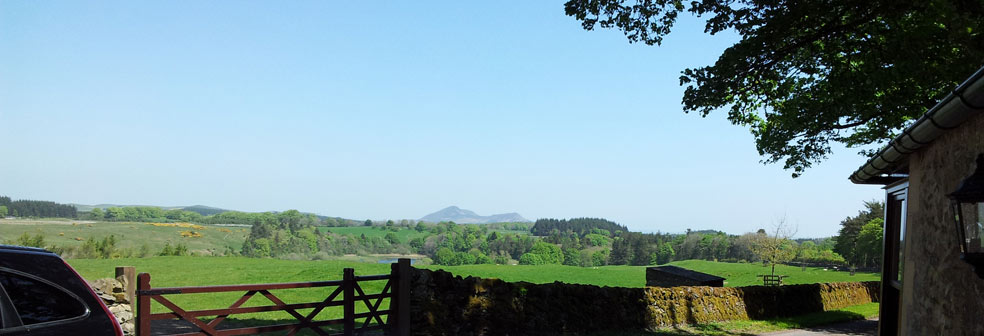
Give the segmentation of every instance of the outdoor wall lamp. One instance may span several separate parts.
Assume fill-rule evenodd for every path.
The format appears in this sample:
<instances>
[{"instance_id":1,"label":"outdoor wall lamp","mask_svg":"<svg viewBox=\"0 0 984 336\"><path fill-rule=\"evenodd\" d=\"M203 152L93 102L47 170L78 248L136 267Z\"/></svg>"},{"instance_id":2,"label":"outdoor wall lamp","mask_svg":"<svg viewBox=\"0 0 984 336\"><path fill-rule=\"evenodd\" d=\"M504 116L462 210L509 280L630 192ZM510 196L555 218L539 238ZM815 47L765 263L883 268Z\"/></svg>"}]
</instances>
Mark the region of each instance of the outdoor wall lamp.
<instances>
[{"instance_id":1,"label":"outdoor wall lamp","mask_svg":"<svg viewBox=\"0 0 984 336\"><path fill-rule=\"evenodd\" d=\"M976 274L984 280L984 245L982 245L982 236L984 236L984 154L980 154L976 160L976 169L974 173L962 181L957 190L949 195L956 225L961 255L961 259L973 266Z\"/></svg>"}]
</instances>

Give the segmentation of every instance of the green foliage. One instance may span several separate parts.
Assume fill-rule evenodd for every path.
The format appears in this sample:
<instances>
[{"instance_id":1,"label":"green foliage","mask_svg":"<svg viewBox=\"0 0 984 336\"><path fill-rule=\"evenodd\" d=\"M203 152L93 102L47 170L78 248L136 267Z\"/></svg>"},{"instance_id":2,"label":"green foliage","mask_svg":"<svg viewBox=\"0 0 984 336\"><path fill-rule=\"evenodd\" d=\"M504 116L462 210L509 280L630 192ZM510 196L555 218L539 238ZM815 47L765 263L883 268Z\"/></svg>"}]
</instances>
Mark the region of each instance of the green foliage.
<instances>
[{"instance_id":1,"label":"green foliage","mask_svg":"<svg viewBox=\"0 0 984 336\"><path fill-rule=\"evenodd\" d=\"M833 141L852 147L886 142L956 87L959 81L974 73L984 56L984 2L944 0L800 1L735 1L717 0L695 1L569 0L565 5L565 13L580 21L584 29L591 30L598 26L622 30L630 42L658 44L668 35L679 14L689 12L706 20L705 31L712 34L731 30L739 35L738 42L724 51L713 65L683 70L679 83L686 87L682 101L684 110L705 116L714 111L725 110L731 123L751 129L759 152L768 163L780 162L796 176L828 155Z\"/></svg>"},{"instance_id":2,"label":"green foliage","mask_svg":"<svg viewBox=\"0 0 984 336\"><path fill-rule=\"evenodd\" d=\"M601 250L595 252L591 254L592 266L601 266L608 265L608 261L610 260L610 250Z\"/></svg>"},{"instance_id":3,"label":"green foliage","mask_svg":"<svg viewBox=\"0 0 984 336\"><path fill-rule=\"evenodd\" d=\"M846 265L845 259L838 254L832 251L834 244L834 238L823 238L821 239L816 239L803 241L797 248L796 256L793 261L803 262L813 264L838 265Z\"/></svg>"},{"instance_id":4,"label":"green foliage","mask_svg":"<svg viewBox=\"0 0 984 336\"><path fill-rule=\"evenodd\" d=\"M89 217L92 219L104 219L105 215L101 208L93 208L89 213Z\"/></svg>"},{"instance_id":5,"label":"green foliage","mask_svg":"<svg viewBox=\"0 0 984 336\"><path fill-rule=\"evenodd\" d=\"M611 245L612 240L607 236L595 233L590 233L585 235L582 240L586 246L607 246Z\"/></svg>"},{"instance_id":6,"label":"green foliage","mask_svg":"<svg viewBox=\"0 0 984 336\"><path fill-rule=\"evenodd\" d=\"M452 266L476 264L477 263L481 264L490 263L491 259L487 256L476 251L476 253L462 252L456 252L447 247L443 247L438 249L434 256L433 260L435 264Z\"/></svg>"},{"instance_id":7,"label":"green foliage","mask_svg":"<svg viewBox=\"0 0 984 336\"><path fill-rule=\"evenodd\" d=\"M841 228L837 237L833 250L842 256L849 264L857 266L872 260L862 260L864 251L860 251L858 238L863 226L875 219L883 219L884 215L884 203L876 201L864 202L865 209L860 211L856 216L848 217L841 222Z\"/></svg>"},{"instance_id":8,"label":"green foliage","mask_svg":"<svg viewBox=\"0 0 984 336\"><path fill-rule=\"evenodd\" d=\"M509 257L502 255L498 255L493 259L493 263L496 264L503 265L508 264L510 260Z\"/></svg>"},{"instance_id":9,"label":"green foliage","mask_svg":"<svg viewBox=\"0 0 984 336\"><path fill-rule=\"evenodd\" d=\"M660 245L657 251L651 255L651 259L650 264L656 265L660 265L668 263L673 260L675 253L670 243L666 242Z\"/></svg>"},{"instance_id":10,"label":"green foliage","mask_svg":"<svg viewBox=\"0 0 984 336\"><path fill-rule=\"evenodd\" d=\"M564 261L564 255L560 247L556 245L540 241L534 243L529 252L522 255L519 260L521 264L535 265L548 264L562 264Z\"/></svg>"},{"instance_id":11,"label":"green foliage","mask_svg":"<svg viewBox=\"0 0 984 336\"><path fill-rule=\"evenodd\" d=\"M627 228L616 223L604 219L594 218L575 218L562 220L554 219L538 219L531 230L532 234L539 236L546 236L556 232L571 232L583 235L597 231L606 232L611 235L616 232L627 231Z\"/></svg>"},{"instance_id":12,"label":"green foliage","mask_svg":"<svg viewBox=\"0 0 984 336\"><path fill-rule=\"evenodd\" d=\"M434 264L445 265L451 265L456 262L455 253L454 251L447 247L442 247L437 250L433 257Z\"/></svg>"},{"instance_id":13,"label":"green foliage","mask_svg":"<svg viewBox=\"0 0 984 336\"><path fill-rule=\"evenodd\" d=\"M474 263L477 264L494 264L495 262L488 256L483 253L477 251L471 255L475 255L475 259Z\"/></svg>"},{"instance_id":14,"label":"green foliage","mask_svg":"<svg viewBox=\"0 0 984 336\"><path fill-rule=\"evenodd\" d=\"M117 246L118 241L115 235L110 235L99 239L92 237L86 239L81 246L75 248L67 247L52 247L51 250L63 257L94 259L115 259L135 256L136 252L132 249L122 249Z\"/></svg>"},{"instance_id":15,"label":"green foliage","mask_svg":"<svg viewBox=\"0 0 984 336\"><path fill-rule=\"evenodd\" d=\"M15 245L43 248L45 247L45 238L43 234L37 234L33 236L26 232L15 240Z\"/></svg>"},{"instance_id":16,"label":"green foliage","mask_svg":"<svg viewBox=\"0 0 984 336\"><path fill-rule=\"evenodd\" d=\"M7 206L1 205L0 206L0 218L6 217L8 214L8 210Z\"/></svg>"},{"instance_id":17,"label":"green foliage","mask_svg":"<svg viewBox=\"0 0 984 336\"><path fill-rule=\"evenodd\" d=\"M540 255L535 254L531 253L525 253L520 257L519 262L520 265L542 265L547 264Z\"/></svg>"},{"instance_id":18,"label":"green foliage","mask_svg":"<svg viewBox=\"0 0 984 336\"><path fill-rule=\"evenodd\" d=\"M172 247L170 242L166 242L160 253L157 255L162 256L185 256L189 255L187 246L183 243L179 243Z\"/></svg>"},{"instance_id":19,"label":"green foliage","mask_svg":"<svg viewBox=\"0 0 984 336\"><path fill-rule=\"evenodd\" d=\"M589 265L581 265L581 251L575 248L568 248L562 249L563 255L563 264L571 266L591 266Z\"/></svg>"},{"instance_id":20,"label":"green foliage","mask_svg":"<svg viewBox=\"0 0 984 336\"><path fill-rule=\"evenodd\" d=\"M390 232L386 234L384 238L390 243L393 244L398 244L400 243L400 239L397 236L397 235L392 232Z\"/></svg>"},{"instance_id":21,"label":"green foliage","mask_svg":"<svg viewBox=\"0 0 984 336\"><path fill-rule=\"evenodd\" d=\"M857 245L858 260L860 261L860 266L865 267L872 265L881 265L883 242L883 230L884 220L880 218L874 218L862 227L861 232L858 234Z\"/></svg>"}]
</instances>

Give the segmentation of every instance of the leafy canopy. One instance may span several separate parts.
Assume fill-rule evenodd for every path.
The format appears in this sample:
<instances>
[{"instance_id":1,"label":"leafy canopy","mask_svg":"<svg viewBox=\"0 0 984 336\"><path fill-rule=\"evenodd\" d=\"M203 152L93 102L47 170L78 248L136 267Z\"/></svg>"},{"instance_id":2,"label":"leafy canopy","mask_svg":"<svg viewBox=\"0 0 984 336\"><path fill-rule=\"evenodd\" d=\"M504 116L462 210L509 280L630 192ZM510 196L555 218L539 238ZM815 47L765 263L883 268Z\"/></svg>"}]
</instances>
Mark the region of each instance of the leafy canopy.
<instances>
[{"instance_id":1,"label":"leafy canopy","mask_svg":"<svg viewBox=\"0 0 984 336\"><path fill-rule=\"evenodd\" d=\"M984 0L830 0L808 1L778 0L569 0L565 5L566 14L580 20L584 29L592 30L597 26L622 30L629 41L658 45L670 31L679 14L685 11L706 20L705 33L713 34L732 29L740 35L740 41L724 51L713 65L683 70L679 82L686 87L683 99L684 110L706 116L714 110L727 110L728 118L733 124L750 128L764 163L783 162L795 177L831 153L831 143L841 143L851 148L882 143L892 138L911 120L917 118L981 65L984 58Z\"/></svg>"}]
</instances>

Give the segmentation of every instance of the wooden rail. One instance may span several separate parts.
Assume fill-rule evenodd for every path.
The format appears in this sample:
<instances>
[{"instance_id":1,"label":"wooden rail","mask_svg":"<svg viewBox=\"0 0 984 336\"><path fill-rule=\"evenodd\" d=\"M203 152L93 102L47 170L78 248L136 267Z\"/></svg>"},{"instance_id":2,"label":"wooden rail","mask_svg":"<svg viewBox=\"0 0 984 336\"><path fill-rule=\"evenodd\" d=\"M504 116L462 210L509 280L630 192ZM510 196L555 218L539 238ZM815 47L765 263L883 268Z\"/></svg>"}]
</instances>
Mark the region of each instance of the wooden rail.
<instances>
[{"instance_id":1,"label":"wooden rail","mask_svg":"<svg viewBox=\"0 0 984 336\"><path fill-rule=\"evenodd\" d=\"M152 334L152 320L182 320L190 323L199 331L172 335L188 336L197 335L220 336L253 334L285 330L286 335L293 335L306 328L321 336L339 335L365 335L367 331L380 330L389 335L407 336L410 332L409 303L410 259L399 259L397 263L391 264L391 274L356 276L353 268L343 269L343 280L289 283L256 284L188 287L150 287L151 276L147 273L140 273L137 277L136 299L137 303L136 332L138 336L148 336ZM164 296L169 295L213 293L222 292L245 292L241 297L226 308L195 310L186 310ZM284 310L298 322L254 327L232 328L219 328L220 324L230 315ZM269 291L274 290L321 287L335 288L328 296L317 301L288 304ZM314 319L325 309L342 305L344 313L343 318L318 321ZM366 294L359 282L387 280L381 292ZM266 298L272 305L240 307L257 294ZM169 311L162 313L151 313L151 301L157 301ZM342 333L331 333L322 327L342 324ZM362 303L368 312L356 313L356 303ZM382 301L390 298L389 307L381 309ZM299 309L314 309L305 315L300 313ZM200 317L216 317L206 322Z\"/></svg>"}]
</instances>

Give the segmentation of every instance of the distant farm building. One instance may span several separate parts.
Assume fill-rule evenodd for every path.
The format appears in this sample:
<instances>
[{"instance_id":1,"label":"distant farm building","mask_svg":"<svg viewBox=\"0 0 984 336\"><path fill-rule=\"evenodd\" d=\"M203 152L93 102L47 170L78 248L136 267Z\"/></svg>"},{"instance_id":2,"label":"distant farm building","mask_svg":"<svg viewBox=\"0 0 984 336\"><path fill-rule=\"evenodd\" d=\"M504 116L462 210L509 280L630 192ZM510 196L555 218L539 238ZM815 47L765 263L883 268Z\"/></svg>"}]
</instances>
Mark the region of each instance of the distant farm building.
<instances>
[{"instance_id":1,"label":"distant farm building","mask_svg":"<svg viewBox=\"0 0 984 336\"><path fill-rule=\"evenodd\" d=\"M698 272L675 266L659 266L657 267L651 267L647 268L646 273L647 286L654 287L698 286L724 287L724 278L705 273Z\"/></svg>"}]
</instances>

